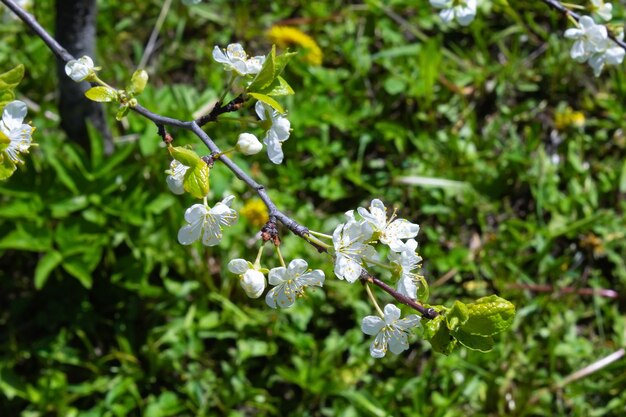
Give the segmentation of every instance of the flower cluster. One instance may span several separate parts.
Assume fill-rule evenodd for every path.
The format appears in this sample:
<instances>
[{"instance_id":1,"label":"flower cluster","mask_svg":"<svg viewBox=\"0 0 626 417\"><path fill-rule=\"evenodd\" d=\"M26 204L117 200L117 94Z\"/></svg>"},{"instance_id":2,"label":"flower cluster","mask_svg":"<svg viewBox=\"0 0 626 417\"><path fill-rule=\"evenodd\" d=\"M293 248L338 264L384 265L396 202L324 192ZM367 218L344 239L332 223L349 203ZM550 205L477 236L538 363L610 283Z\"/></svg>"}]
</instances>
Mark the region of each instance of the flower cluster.
<instances>
[{"instance_id":1,"label":"flower cluster","mask_svg":"<svg viewBox=\"0 0 626 417\"><path fill-rule=\"evenodd\" d=\"M265 301L269 307L274 308L280 307L285 308L291 307L295 302L296 298L304 296L307 287L315 286L322 287L325 280L325 273L320 270L309 270L307 261L300 259L294 259L285 267L277 267L270 270L268 276L269 284L275 286L266 295ZM266 283L263 271L258 265L258 260L254 265L243 259L234 259L228 263L229 272L239 275L242 288L250 298L259 298L265 289Z\"/></svg>"},{"instance_id":2,"label":"flower cluster","mask_svg":"<svg viewBox=\"0 0 626 417\"><path fill-rule=\"evenodd\" d=\"M23 123L24 119L27 114L27 105L18 99L7 104L4 109L0 123L0 162L6 157L10 160L12 164L23 163L18 154L26 154L31 146L32 134L35 129L31 126Z\"/></svg>"},{"instance_id":3,"label":"flower cluster","mask_svg":"<svg viewBox=\"0 0 626 417\"><path fill-rule=\"evenodd\" d=\"M601 24L596 24L592 17L588 16L583 16L579 19L577 28L570 28L565 31L565 37L571 39L575 40L570 52L571 57L578 62L587 62L592 68L596 77L600 75L605 65L618 65L622 63L626 51L608 36L608 31L606 26ZM623 39L623 32L619 34L619 40Z\"/></svg>"},{"instance_id":4,"label":"flower cluster","mask_svg":"<svg viewBox=\"0 0 626 417\"><path fill-rule=\"evenodd\" d=\"M461 26L468 26L475 18L477 6L477 0L430 0L430 5L438 9L442 9L439 14L442 20L446 23L449 23L455 19Z\"/></svg>"}]
</instances>

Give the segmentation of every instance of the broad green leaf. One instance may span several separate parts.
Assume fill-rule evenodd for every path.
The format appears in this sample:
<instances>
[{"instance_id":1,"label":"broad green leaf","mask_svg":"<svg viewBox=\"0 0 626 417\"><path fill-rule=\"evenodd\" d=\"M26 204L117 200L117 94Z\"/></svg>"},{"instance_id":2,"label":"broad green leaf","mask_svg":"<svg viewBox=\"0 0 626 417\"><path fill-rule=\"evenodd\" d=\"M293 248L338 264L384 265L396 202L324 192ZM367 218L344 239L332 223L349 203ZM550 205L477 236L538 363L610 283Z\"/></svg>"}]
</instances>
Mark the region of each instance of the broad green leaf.
<instances>
[{"instance_id":1,"label":"broad green leaf","mask_svg":"<svg viewBox=\"0 0 626 417\"><path fill-rule=\"evenodd\" d=\"M271 51L266 57L265 61L260 71L252 81L248 87L248 91L254 92L262 90L273 82L275 78L275 65L276 49L274 44Z\"/></svg>"},{"instance_id":2,"label":"broad green leaf","mask_svg":"<svg viewBox=\"0 0 626 417\"><path fill-rule=\"evenodd\" d=\"M485 336L469 334L459 329L452 334L456 339L460 343L467 348L473 350L483 352L487 352L493 349L494 345L493 337L489 336Z\"/></svg>"},{"instance_id":3,"label":"broad green leaf","mask_svg":"<svg viewBox=\"0 0 626 417\"><path fill-rule=\"evenodd\" d=\"M62 266L65 270L67 272L78 280L85 288L90 289L92 286L93 280L90 273L87 268L80 256L76 255L64 260L62 263Z\"/></svg>"},{"instance_id":4,"label":"broad green leaf","mask_svg":"<svg viewBox=\"0 0 626 417\"><path fill-rule=\"evenodd\" d=\"M16 169L16 165L7 157L4 156L4 154L0 154L0 180L4 180L8 178L14 173Z\"/></svg>"},{"instance_id":5,"label":"broad green leaf","mask_svg":"<svg viewBox=\"0 0 626 417\"><path fill-rule=\"evenodd\" d=\"M183 182L183 186L184 190L196 198L205 198L209 191L209 168L207 164L203 162L204 163L189 168L185 174Z\"/></svg>"},{"instance_id":6,"label":"broad green leaf","mask_svg":"<svg viewBox=\"0 0 626 417\"><path fill-rule=\"evenodd\" d=\"M447 355L451 353L456 344L456 340L450 335L450 331L444 323L445 319L443 315L440 315L431 320L423 320L422 323L424 327L424 337L429 340L434 351Z\"/></svg>"},{"instance_id":7,"label":"broad green leaf","mask_svg":"<svg viewBox=\"0 0 626 417\"><path fill-rule=\"evenodd\" d=\"M58 252L53 250L45 254L39 261L35 270L34 284L36 289L40 289L43 287L52 271L60 264L64 257Z\"/></svg>"},{"instance_id":8,"label":"broad green leaf","mask_svg":"<svg viewBox=\"0 0 626 417\"><path fill-rule=\"evenodd\" d=\"M20 64L12 69L0 75L0 89L14 89L21 81L24 75L24 65Z\"/></svg>"},{"instance_id":9,"label":"broad green leaf","mask_svg":"<svg viewBox=\"0 0 626 417\"><path fill-rule=\"evenodd\" d=\"M455 301L453 307L448 311L445 314L448 330L454 330L465 323L469 317L469 312L467 306L459 301Z\"/></svg>"},{"instance_id":10,"label":"broad green leaf","mask_svg":"<svg viewBox=\"0 0 626 417\"><path fill-rule=\"evenodd\" d=\"M0 115L6 105L15 99L15 95L13 91L11 90L6 90L0 89Z\"/></svg>"},{"instance_id":11,"label":"broad green leaf","mask_svg":"<svg viewBox=\"0 0 626 417\"><path fill-rule=\"evenodd\" d=\"M293 95L294 91L284 78L278 76L268 87L261 91L263 93L269 96L278 96Z\"/></svg>"},{"instance_id":12,"label":"broad green leaf","mask_svg":"<svg viewBox=\"0 0 626 417\"><path fill-rule=\"evenodd\" d=\"M11 249L38 252L47 252L51 247L51 232L46 225L46 227L38 227L30 223L23 224L18 222L16 229L3 236L0 240L0 249Z\"/></svg>"},{"instance_id":13,"label":"broad green leaf","mask_svg":"<svg viewBox=\"0 0 626 417\"><path fill-rule=\"evenodd\" d=\"M101 86L91 88L85 92L85 96L91 100L97 102L109 102L117 100L118 96L116 91L110 88Z\"/></svg>"},{"instance_id":14,"label":"broad green leaf","mask_svg":"<svg viewBox=\"0 0 626 417\"><path fill-rule=\"evenodd\" d=\"M132 97L141 94L144 90L147 84L149 77L147 72L142 69L138 69L132 75L130 83L127 87L128 94Z\"/></svg>"},{"instance_id":15,"label":"broad green leaf","mask_svg":"<svg viewBox=\"0 0 626 417\"><path fill-rule=\"evenodd\" d=\"M206 164L197 154L197 153L187 148L181 147L168 147L169 151L171 155L174 159L178 161L182 164L188 167L194 167L198 165Z\"/></svg>"},{"instance_id":16,"label":"broad green leaf","mask_svg":"<svg viewBox=\"0 0 626 417\"><path fill-rule=\"evenodd\" d=\"M253 97L262 102L267 104L273 108L281 114L284 114L285 112L283 108L277 101L270 97L266 95L258 93L249 93L249 95Z\"/></svg>"},{"instance_id":17,"label":"broad green leaf","mask_svg":"<svg viewBox=\"0 0 626 417\"><path fill-rule=\"evenodd\" d=\"M462 327L463 331L469 334L486 336L490 336L501 332L509 328L511 325L515 315L515 306L509 301L495 295L481 298L474 303L467 305L469 313L469 318Z\"/></svg>"}]
</instances>

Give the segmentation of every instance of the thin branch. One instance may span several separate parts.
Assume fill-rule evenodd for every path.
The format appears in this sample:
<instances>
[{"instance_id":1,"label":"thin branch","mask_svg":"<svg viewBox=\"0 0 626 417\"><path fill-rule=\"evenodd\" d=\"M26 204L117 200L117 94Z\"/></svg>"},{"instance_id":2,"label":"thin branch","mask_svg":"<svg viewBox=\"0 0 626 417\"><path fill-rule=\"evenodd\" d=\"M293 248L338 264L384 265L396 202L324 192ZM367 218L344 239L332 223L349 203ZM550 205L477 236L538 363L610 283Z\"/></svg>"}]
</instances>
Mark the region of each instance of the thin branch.
<instances>
[{"instance_id":1,"label":"thin branch","mask_svg":"<svg viewBox=\"0 0 626 417\"><path fill-rule=\"evenodd\" d=\"M268 208L269 215L274 217L293 233L305 240L319 251L328 253L327 249L306 238L309 232L307 228L280 211L269 197L264 186L258 183L247 174L229 158L221 153L219 148L196 121L183 121L157 114L137 104L132 110L155 123L159 130L166 125L181 128L192 131L205 145L213 154L219 154L219 159L234 175L253 189ZM13 0L0 0L37 34L59 58L66 62L76 59L69 53L52 37L46 31L33 17L17 6ZM411 307L422 314L424 318L431 319L439 315L434 309L428 308L401 294L382 281L363 271L361 279L372 283L391 295L399 302Z\"/></svg>"},{"instance_id":2,"label":"thin branch","mask_svg":"<svg viewBox=\"0 0 626 417\"><path fill-rule=\"evenodd\" d=\"M545 4L554 9L562 13L567 16L570 16L577 21L580 21L581 15L571 10L566 7L560 2L556 0L542 0ZM614 33L609 30L607 30L609 38L610 38L617 44L626 50L626 42L617 38Z\"/></svg>"}]
</instances>

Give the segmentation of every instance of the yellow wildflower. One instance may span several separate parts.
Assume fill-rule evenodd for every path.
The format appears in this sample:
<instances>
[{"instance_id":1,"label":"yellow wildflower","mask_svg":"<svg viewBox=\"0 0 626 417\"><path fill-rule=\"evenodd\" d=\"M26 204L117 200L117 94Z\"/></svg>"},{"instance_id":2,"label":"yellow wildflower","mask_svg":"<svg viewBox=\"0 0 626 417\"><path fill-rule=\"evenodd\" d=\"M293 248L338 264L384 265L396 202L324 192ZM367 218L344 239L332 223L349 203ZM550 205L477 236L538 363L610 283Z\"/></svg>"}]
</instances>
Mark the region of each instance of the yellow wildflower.
<instances>
[{"instance_id":1,"label":"yellow wildflower","mask_svg":"<svg viewBox=\"0 0 626 417\"><path fill-rule=\"evenodd\" d=\"M265 225L269 219L267 208L261 200L257 198L258 199L250 199L246 202L244 206L240 211L241 216L245 217L251 225L258 227Z\"/></svg>"},{"instance_id":2,"label":"yellow wildflower","mask_svg":"<svg viewBox=\"0 0 626 417\"><path fill-rule=\"evenodd\" d=\"M583 128L586 120L583 112L579 111L574 111L571 107L567 107L563 109L557 109L554 120L555 126L558 130L563 130L569 127L575 127L579 128Z\"/></svg>"},{"instance_id":3,"label":"yellow wildflower","mask_svg":"<svg viewBox=\"0 0 626 417\"><path fill-rule=\"evenodd\" d=\"M296 45L304 49L305 53L302 58L310 64L318 66L322 64L323 55L320 48L313 38L296 28L285 26L273 26L266 33L267 37L274 43L280 47L286 47L292 45Z\"/></svg>"}]
</instances>

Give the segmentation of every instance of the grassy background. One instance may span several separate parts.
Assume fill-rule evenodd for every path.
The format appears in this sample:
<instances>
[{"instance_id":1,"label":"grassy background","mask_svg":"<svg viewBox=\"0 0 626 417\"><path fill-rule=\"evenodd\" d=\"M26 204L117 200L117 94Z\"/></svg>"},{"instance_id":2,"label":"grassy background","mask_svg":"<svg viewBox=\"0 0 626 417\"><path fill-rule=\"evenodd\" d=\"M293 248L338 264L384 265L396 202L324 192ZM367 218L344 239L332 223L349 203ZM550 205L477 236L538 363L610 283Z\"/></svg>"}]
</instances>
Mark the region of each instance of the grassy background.
<instances>
[{"instance_id":1,"label":"grassy background","mask_svg":"<svg viewBox=\"0 0 626 417\"><path fill-rule=\"evenodd\" d=\"M0 71L24 63L28 73L18 92L34 103L30 111L39 144L24 168L0 187L0 414L4 416L234 416L263 415L348 416L423 415L599 416L624 415L626 368L623 358L582 379L564 383L565 377L625 346L624 298L626 282L625 256L626 136L623 130L626 88L623 65L594 78L590 69L569 59L570 43L561 37L567 22L538 2L492 2L468 28L444 28L427 1L303 2L214 1L189 9L175 0L166 18L156 52L147 68L152 80L139 102L158 113L186 119L216 98L224 86L224 73L210 57L213 46L236 41L256 55L271 47L264 31L285 19L316 39L324 54L323 67L296 60L285 75L298 94L286 100L294 132L285 146L286 162L272 166L263 155L237 161L259 181L269 186L278 206L312 229L331 232L343 212L378 198L399 208L399 214L421 225L419 244L434 303L449 303L496 293L516 303L518 312L513 329L498 338L495 350L485 355L460 349L448 357L433 353L416 335L408 353L375 361L368 355L369 338L359 331L360 319L372 312L362 287L335 280L329 261L292 236L283 235L286 258L304 257L312 267L326 270L326 286L287 311L270 311L262 300L248 300L224 265L234 257L254 258L256 247L250 240L258 229L244 216L216 248L180 247L174 238L191 199L170 195L164 184L169 159L150 123L132 114L125 123L114 123L115 108L107 109L117 140L113 156L80 150L57 127L52 53L17 21L0 25ZM162 1L127 2L118 0L100 2L97 59L103 79L122 85L134 70L162 6ZM211 173L216 200L226 192L237 194L237 209L253 195L220 164ZM237 124L211 126L209 133L223 149L235 143ZM53 2L40 0L32 11L52 31ZM577 293L580 288L610 288L622 295L616 299ZM173 131L178 143L194 142L187 133ZM571 112L582 112L584 124L575 124ZM618 21L624 10L616 5Z\"/></svg>"}]
</instances>

